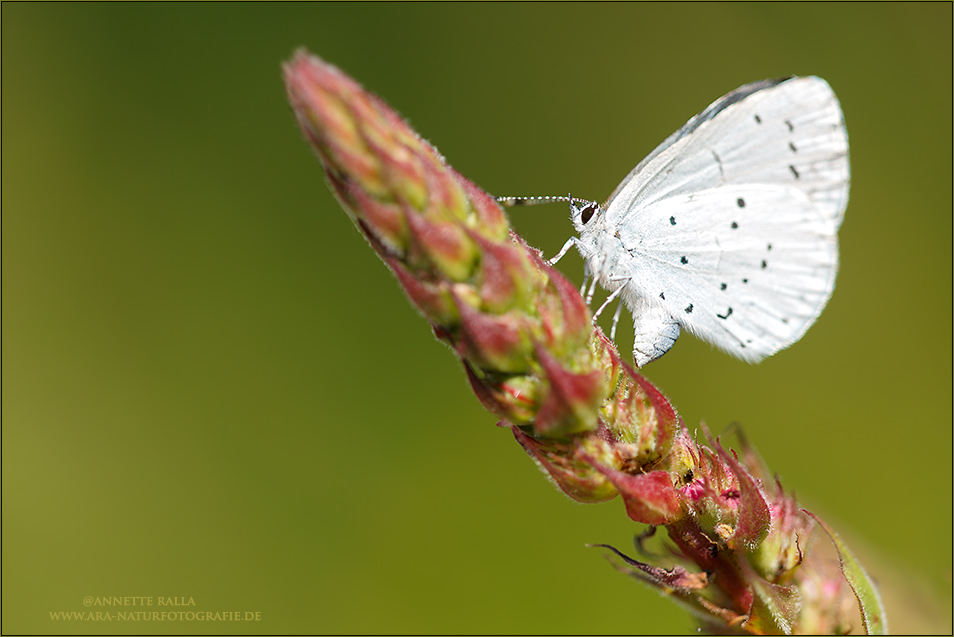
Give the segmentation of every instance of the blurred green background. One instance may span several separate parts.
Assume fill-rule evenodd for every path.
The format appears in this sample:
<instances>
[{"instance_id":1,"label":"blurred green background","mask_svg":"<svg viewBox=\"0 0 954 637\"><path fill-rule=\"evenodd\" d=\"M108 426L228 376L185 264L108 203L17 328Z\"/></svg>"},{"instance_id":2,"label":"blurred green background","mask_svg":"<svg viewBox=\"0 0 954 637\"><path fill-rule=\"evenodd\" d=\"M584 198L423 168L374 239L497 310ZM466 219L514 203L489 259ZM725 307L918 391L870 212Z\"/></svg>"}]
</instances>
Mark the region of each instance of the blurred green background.
<instances>
[{"instance_id":1,"label":"blurred green background","mask_svg":"<svg viewBox=\"0 0 954 637\"><path fill-rule=\"evenodd\" d=\"M608 542L627 550L640 527L627 520L621 502L580 507L558 493L471 394L458 362L435 338L333 199L285 101L279 64L301 45L337 65L394 106L464 174L494 195L566 194L602 200L643 156L712 100L746 82L790 73L826 77L841 100L851 141L853 184L841 241L842 268L831 304L800 343L755 367L741 363L687 336L644 373L671 398L690 427L704 420L717 432L739 420L787 487L841 531L881 582L914 595L904 609L951 597L952 532L952 16L950 4L479 5L384 4L278 5L80 5L4 3L2 10L2 571L3 633L686 632L693 622L667 599L614 572L588 542ZM82 604L85 596L192 597L196 606L145 610L261 611L260 622L56 622L49 612L103 610ZM573 230L562 205L519 210L510 216L525 239L552 256ZM583 266L574 252L559 267L577 282ZM619 336L621 352L631 351L632 327ZM950 610L942 605L940 630L950 630Z\"/></svg>"}]
</instances>

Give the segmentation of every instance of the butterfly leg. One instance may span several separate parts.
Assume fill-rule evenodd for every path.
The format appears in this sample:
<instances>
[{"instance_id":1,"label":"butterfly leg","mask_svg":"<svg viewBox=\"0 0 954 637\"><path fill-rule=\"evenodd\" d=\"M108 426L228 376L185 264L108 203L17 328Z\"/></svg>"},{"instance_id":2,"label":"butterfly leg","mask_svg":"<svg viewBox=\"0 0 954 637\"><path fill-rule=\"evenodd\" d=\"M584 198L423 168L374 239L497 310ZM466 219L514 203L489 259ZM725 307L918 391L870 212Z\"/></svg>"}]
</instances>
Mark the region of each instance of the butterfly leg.
<instances>
[{"instance_id":1,"label":"butterfly leg","mask_svg":"<svg viewBox=\"0 0 954 637\"><path fill-rule=\"evenodd\" d=\"M594 323L606 307L621 294L629 280L630 279L625 279L622 284L616 290L611 293L593 315L593 319Z\"/></svg>"},{"instance_id":2,"label":"butterfly leg","mask_svg":"<svg viewBox=\"0 0 954 637\"><path fill-rule=\"evenodd\" d=\"M555 265L569 250L576 243L578 239L575 237L570 237L555 257L547 261L547 264L551 266Z\"/></svg>"},{"instance_id":3,"label":"butterfly leg","mask_svg":"<svg viewBox=\"0 0 954 637\"><path fill-rule=\"evenodd\" d=\"M615 335L617 327L621 313L623 305L622 300L618 304L616 312L614 314L611 330L610 339L615 342Z\"/></svg>"},{"instance_id":4,"label":"butterfly leg","mask_svg":"<svg viewBox=\"0 0 954 637\"><path fill-rule=\"evenodd\" d=\"M596 276L590 281L589 288L585 295L585 299L587 306L591 305L595 291L595 287L597 282ZM580 294L583 295L582 289Z\"/></svg>"},{"instance_id":5,"label":"butterfly leg","mask_svg":"<svg viewBox=\"0 0 954 637\"><path fill-rule=\"evenodd\" d=\"M592 284L591 280L591 276L595 276L590 271L589 263L584 260L584 264L583 273L584 271L583 279L580 290L580 295L585 296L588 282Z\"/></svg>"}]
</instances>

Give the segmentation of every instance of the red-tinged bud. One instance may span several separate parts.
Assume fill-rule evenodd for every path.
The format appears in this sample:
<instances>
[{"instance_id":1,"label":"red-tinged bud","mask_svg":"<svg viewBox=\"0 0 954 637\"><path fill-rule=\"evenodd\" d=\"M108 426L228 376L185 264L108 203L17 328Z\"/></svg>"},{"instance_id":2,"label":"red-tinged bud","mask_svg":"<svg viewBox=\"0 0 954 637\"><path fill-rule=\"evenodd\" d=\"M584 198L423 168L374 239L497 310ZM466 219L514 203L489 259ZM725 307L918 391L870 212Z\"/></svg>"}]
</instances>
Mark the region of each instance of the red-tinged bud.
<instances>
[{"instance_id":1,"label":"red-tinged bud","mask_svg":"<svg viewBox=\"0 0 954 637\"><path fill-rule=\"evenodd\" d=\"M809 546L809 539L815 525L814 521L799 508L794 494L786 495L780 485L776 485L776 496L770 505L772 522L769 533L750 556L751 564L761 576L772 582L783 585L789 584L792 580L797 568L802 564L805 552Z\"/></svg>"},{"instance_id":2,"label":"red-tinged bud","mask_svg":"<svg viewBox=\"0 0 954 637\"><path fill-rule=\"evenodd\" d=\"M705 477L700 468L698 445L690 436L685 427L680 425L665 455L660 462L660 468L665 468L672 475L678 477L679 490L683 501L695 512L699 509L699 504L708 494Z\"/></svg>"},{"instance_id":3,"label":"red-tinged bud","mask_svg":"<svg viewBox=\"0 0 954 637\"><path fill-rule=\"evenodd\" d=\"M561 437L571 434L596 429L599 408L605 396L604 376L600 370L581 373L574 373L565 368L545 349L538 345L536 349L536 357L542 368L547 384L544 400L534 421L534 431L538 434L550 437Z\"/></svg>"},{"instance_id":4,"label":"red-tinged bud","mask_svg":"<svg viewBox=\"0 0 954 637\"><path fill-rule=\"evenodd\" d=\"M504 381L494 381L482 374L481 370L476 370L464 359L464 367L472 388L482 405L492 413L509 423L523 425L531 422L536 414L540 381L532 376L510 376Z\"/></svg>"},{"instance_id":5,"label":"red-tinged bud","mask_svg":"<svg viewBox=\"0 0 954 637\"><path fill-rule=\"evenodd\" d=\"M798 589L794 586L783 586L767 581L755 572L746 560L740 559L738 563L742 576L752 592L752 604L746 613L747 617L740 627L753 634L765 635L772 634L792 634L801 610L801 601Z\"/></svg>"},{"instance_id":6,"label":"red-tinged bud","mask_svg":"<svg viewBox=\"0 0 954 637\"><path fill-rule=\"evenodd\" d=\"M449 168L462 185L466 195L473 209L473 217L469 227L490 241L500 242L509 236L523 245L522 240L510 230L509 223L502 209L495 199L484 192L475 185L455 171Z\"/></svg>"},{"instance_id":7,"label":"red-tinged bud","mask_svg":"<svg viewBox=\"0 0 954 637\"><path fill-rule=\"evenodd\" d=\"M414 276L405 268L399 260L387 254L379 252L393 272L409 298L422 313L428 321L435 325L446 326L457 324L461 318L455 302L451 293L451 286L445 281L430 282Z\"/></svg>"},{"instance_id":8,"label":"red-tinged bud","mask_svg":"<svg viewBox=\"0 0 954 637\"><path fill-rule=\"evenodd\" d=\"M545 346L556 354L561 356L579 349L586 343L593 331L590 312L579 292L565 277L548 266L543 266L548 269L550 284L554 293L543 295L537 308L541 319Z\"/></svg>"},{"instance_id":9,"label":"red-tinged bud","mask_svg":"<svg viewBox=\"0 0 954 637\"><path fill-rule=\"evenodd\" d=\"M600 330L595 331L596 338L591 339L590 347L594 357L594 367L603 370L605 378L605 386L610 389L630 386L628 382L621 383L622 361L613 343ZM612 401L606 401L603 408L609 408ZM605 418L604 414L604 422L611 423L612 421Z\"/></svg>"},{"instance_id":10,"label":"red-tinged bud","mask_svg":"<svg viewBox=\"0 0 954 637\"><path fill-rule=\"evenodd\" d=\"M387 253L405 254L407 249L408 231L408 225L404 214L399 204L392 202L383 202L371 197L358 188L349 188L347 192L349 208L356 217L364 222L363 227L367 232L373 235L388 248ZM343 197L339 194L339 200L345 201Z\"/></svg>"},{"instance_id":11,"label":"red-tinged bud","mask_svg":"<svg viewBox=\"0 0 954 637\"><path fill-rule=\"evenodd\" d=\"M735 529L732 537L727 540L727 544L730 548L751 551L756 549L768 533L771 523L771 516L768 503L759 483L755 479L738 461L734 455L726 452L718 440L714 445L724 463L729 466L735 478L739 490L738 505L736 511Z\"/></svg>"},{"instance_id":12,"label":"red-tinged bud","mask_svg":"<svg viewBox=\"0 0 954 637\"><path fill-rule=\"evenodd\" d=\"M627 364L620 362L626 372L635 382L631 384L624 384L603 407L603 416L616 437L622 441L632 444L637 451L634 458L641 466L659 458L670 450L675 436L681 425L680 421L671 405L658 391Z\"/></svg>"},{"instance_id":13,"label":"red-tinged bud","mask_svg":"<svg viewBox=\"0 0 954 637\"><path fill-rule=\"evenodd\" d=\"M499 243L488 240L475 231L470 231L469 236L479 247L482 256L477 277L478 289L482 307L487 312L500 313L524 304L530 292L530 285L534 278L526 251L518 244Z\"/></svg>"},{"instance_id":14,"label":"red-tinged bud","mask_svg":"<svg viewBox=\"0 0 954 637\"><path fill-rule=\"evenodd\" d=\"M527 452L558 487L570 498L583 503L593 503L606 501L616 497L618 491L611 481L592 465L591 458L597 458L605 464L617 463L617 459L611 445L602 439L594 432L563 442L550 438L533 438L517 427L512 427L514 436Z\"/></svg>"},{"instance_id":15,"label":"red-tinged bud","mask_svg":"<svg viewBox=\"0 0 954 637\"><path fill-rule=\"evenodd\" d=\"M477 254L476 248L461 225L445 221L433 221L410 209L405 209L405 215L412 238L409 244L408 262L410 266L420 269L431 269L437 274L452 281L465 281L471 276L476 262Z\"/></svg>"},{"instance_id":16,"label":"red-tinged bud","mask_svg":"<svg viewBox=\"0 0 954 637\"><path fill-rule=\"evenodd\" d=\"M421 144L414 136L395 134L393 120L384 116L382 112L390 110L384 103L366 94L351 101L363 140L369 149L379 159L382 179L388 190L401 201L418 210L423 210L427 202L428 193L425 181L425 169L417 152Z\"/></svg>"},{"instance_id":17,"label":"red-tinged bud","mask_svg":"<svg viewBox=\"0 0 954 637\"><path fill-rule=\"evenodd\" d=\"M527 316L517 312L496 315L481 313L455 292L454 297L461 319L459 328L460 336L456 343L457 350L460 356L473 362L477 367L509 373L516 373L524 371L528 368L533 347L529 335Z\"/></svg>"},{"instance_id":18,"label":"red-tinged bud","mask_svg":"<svg viewBox=\"0 0 954 637\"><path fill-rule=\"evenodd\" d=\"M675 409L666 397L653 385L624 362L623 365L634 380L641 391L645 393L653 413L648 418L656 421L661 430L658 434L656 444L659 449L667 449L676 433L683 428L682 422Z\"/></svg>"},{"instance_id":19,"label":"red-tinged bud","mask_svg":"<svg viewBox=\"0 0 954 637\"><path fill-rule=\"evenodd\" d=\"M597 463L593 457L592 462L615 486L623 498L628 516L634 521L654 525L662 525L672 523L685 516L678 491L674 488L671 475L665 471L654 471L632 475Z\"/></svg>"},{"instance_id":20,"label":"red-tinged bud","mask_svg":"<svg viewBox=\"0 0 954 637\"><path fill-rule=\"evenodd\" d=\"M372 119L361 131L369 149L379 158L381 169L381 177L390 192L398 196L398 200L417 210L423 210L427 203L428 194L425 179L425 172L420 160L407 146L401 144L391 135L373 125L379 123ZM356 102L356 107L360 118L362 108L370 108L371 105L364 102Z\"/></svg>"},{"instance_id":21,"label":"red-tinged bud","mask_svg":"<svg viewBox=\"0 0 954 637\"><path fill-rule=\"evenodd\" d=\"M449 221L469 227L468 220L472 213L467 197L461 183L463 179L454 171L439 163L436 156L427 155L422 157L426 167L425 180L428 196L427 204L423 213L430 218Z\"/></svg>"},{"instance_id":22,"label":"red-tinged bud","mask_svg":"<svg viewBox=\"0 0 954 637\"><path fill-rule=\"evenodd\" d=\"M364 93L355 81L332 66L320 63L303 51L297 51L292 61L283 66L288 97L300 126L309 142L329 168L359 182L364 190L376 195L386 194L387 190L382 179L379 160L367 147L362 138L353 111L352 99Z\"/></svg>"}]
</instances>

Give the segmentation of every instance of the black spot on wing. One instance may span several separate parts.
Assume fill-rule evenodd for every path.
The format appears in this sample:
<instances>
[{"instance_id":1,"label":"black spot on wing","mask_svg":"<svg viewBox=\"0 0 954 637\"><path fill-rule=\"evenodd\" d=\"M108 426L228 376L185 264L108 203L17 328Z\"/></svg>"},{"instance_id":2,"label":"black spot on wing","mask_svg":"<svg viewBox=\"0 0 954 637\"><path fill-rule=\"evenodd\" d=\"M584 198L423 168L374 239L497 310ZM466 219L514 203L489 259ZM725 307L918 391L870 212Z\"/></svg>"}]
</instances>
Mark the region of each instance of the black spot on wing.
<instances>
[{"instance_id":1,"label":"black spot on wing","mask_svg":"<svg viewBox=\"0 0 954 637\"><path fill-rule=\"evenodd\" d=\"M732 314L733 310L730 306L726 311L725 315L717 314L717 317L722 319L724 320L726 319Z\"/></svg>"},{"instance_id":2,"label":"black spot on wing","mask_svg":"<svg viewBox=\"0 0 954 637\"><path fill-rule=\"evenodd\" d=\"M689 304L685 309L684 311L688 314L688 313L692 313L693 309L693 304Z\"/></svg>"},{"instance_id":3,"label":"black spot on wing","mask_svg":"<svg viewBox=\"0 0 954 637\"><path fill-rule=\"evenodd\" d=\"M686 256L682 256L680 260L681 263L685 265L688 264L688 259Z\"/></svg>"},{"instance_id":4,"label":"black spot on wing","mask_svg":"<svg viewBox=\"0 0 954 637\"><path fill-rule=\"evenodd\" d=\"M796 168L792 165L789 166L790 170L796 179L798 179L800 175Z\"/></svg>"},{"instance_id":5,"label":"black spot on wing","mask_svg":"<svg viewBox=\"0 0 954 637\"><path fill-rule=\"evenodd\" d=\"M744 208L746 204L745 205L745 200L742 198L738 198L737 201L737 206L740 208Z\"/></svg>"},{"instance_id":6,"label":"black spot on wing","mask_svg":"<svg viewBox=\"0 0 954 637\"><path fill-rule=\"evenodd\" d=\"M669 220L671 225L676 225L676 221L674 217L675 216L670 216Z\"/></svg>"}]
</instances>

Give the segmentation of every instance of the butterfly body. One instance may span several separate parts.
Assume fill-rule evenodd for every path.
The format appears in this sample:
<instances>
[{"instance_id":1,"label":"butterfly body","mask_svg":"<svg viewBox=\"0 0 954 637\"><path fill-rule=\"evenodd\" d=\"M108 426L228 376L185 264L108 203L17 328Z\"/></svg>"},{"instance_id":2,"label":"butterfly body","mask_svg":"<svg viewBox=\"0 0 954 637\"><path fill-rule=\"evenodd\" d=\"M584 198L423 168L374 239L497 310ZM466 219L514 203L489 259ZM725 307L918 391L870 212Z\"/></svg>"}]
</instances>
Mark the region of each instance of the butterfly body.
<instances>
[{"instance_id":1,"label":"butterfly body","mask_svg":"<svg viewBox=\"0 0 954 637\"><path fill-rule=\"evenodd\" d=\"M660 145L627 176L604 205L571 203L571 218L580 236L573 241L586 263L586 272L626 305L634 317L636 363L641 366L667 352L683 329L746 361L756 362L796 342L818 317L832 293L838 266L837 233L847 204L849 181L848 142L840 107L828 84L817 76L753 82L719 99Z\"/></svg>"}]
</instances>

